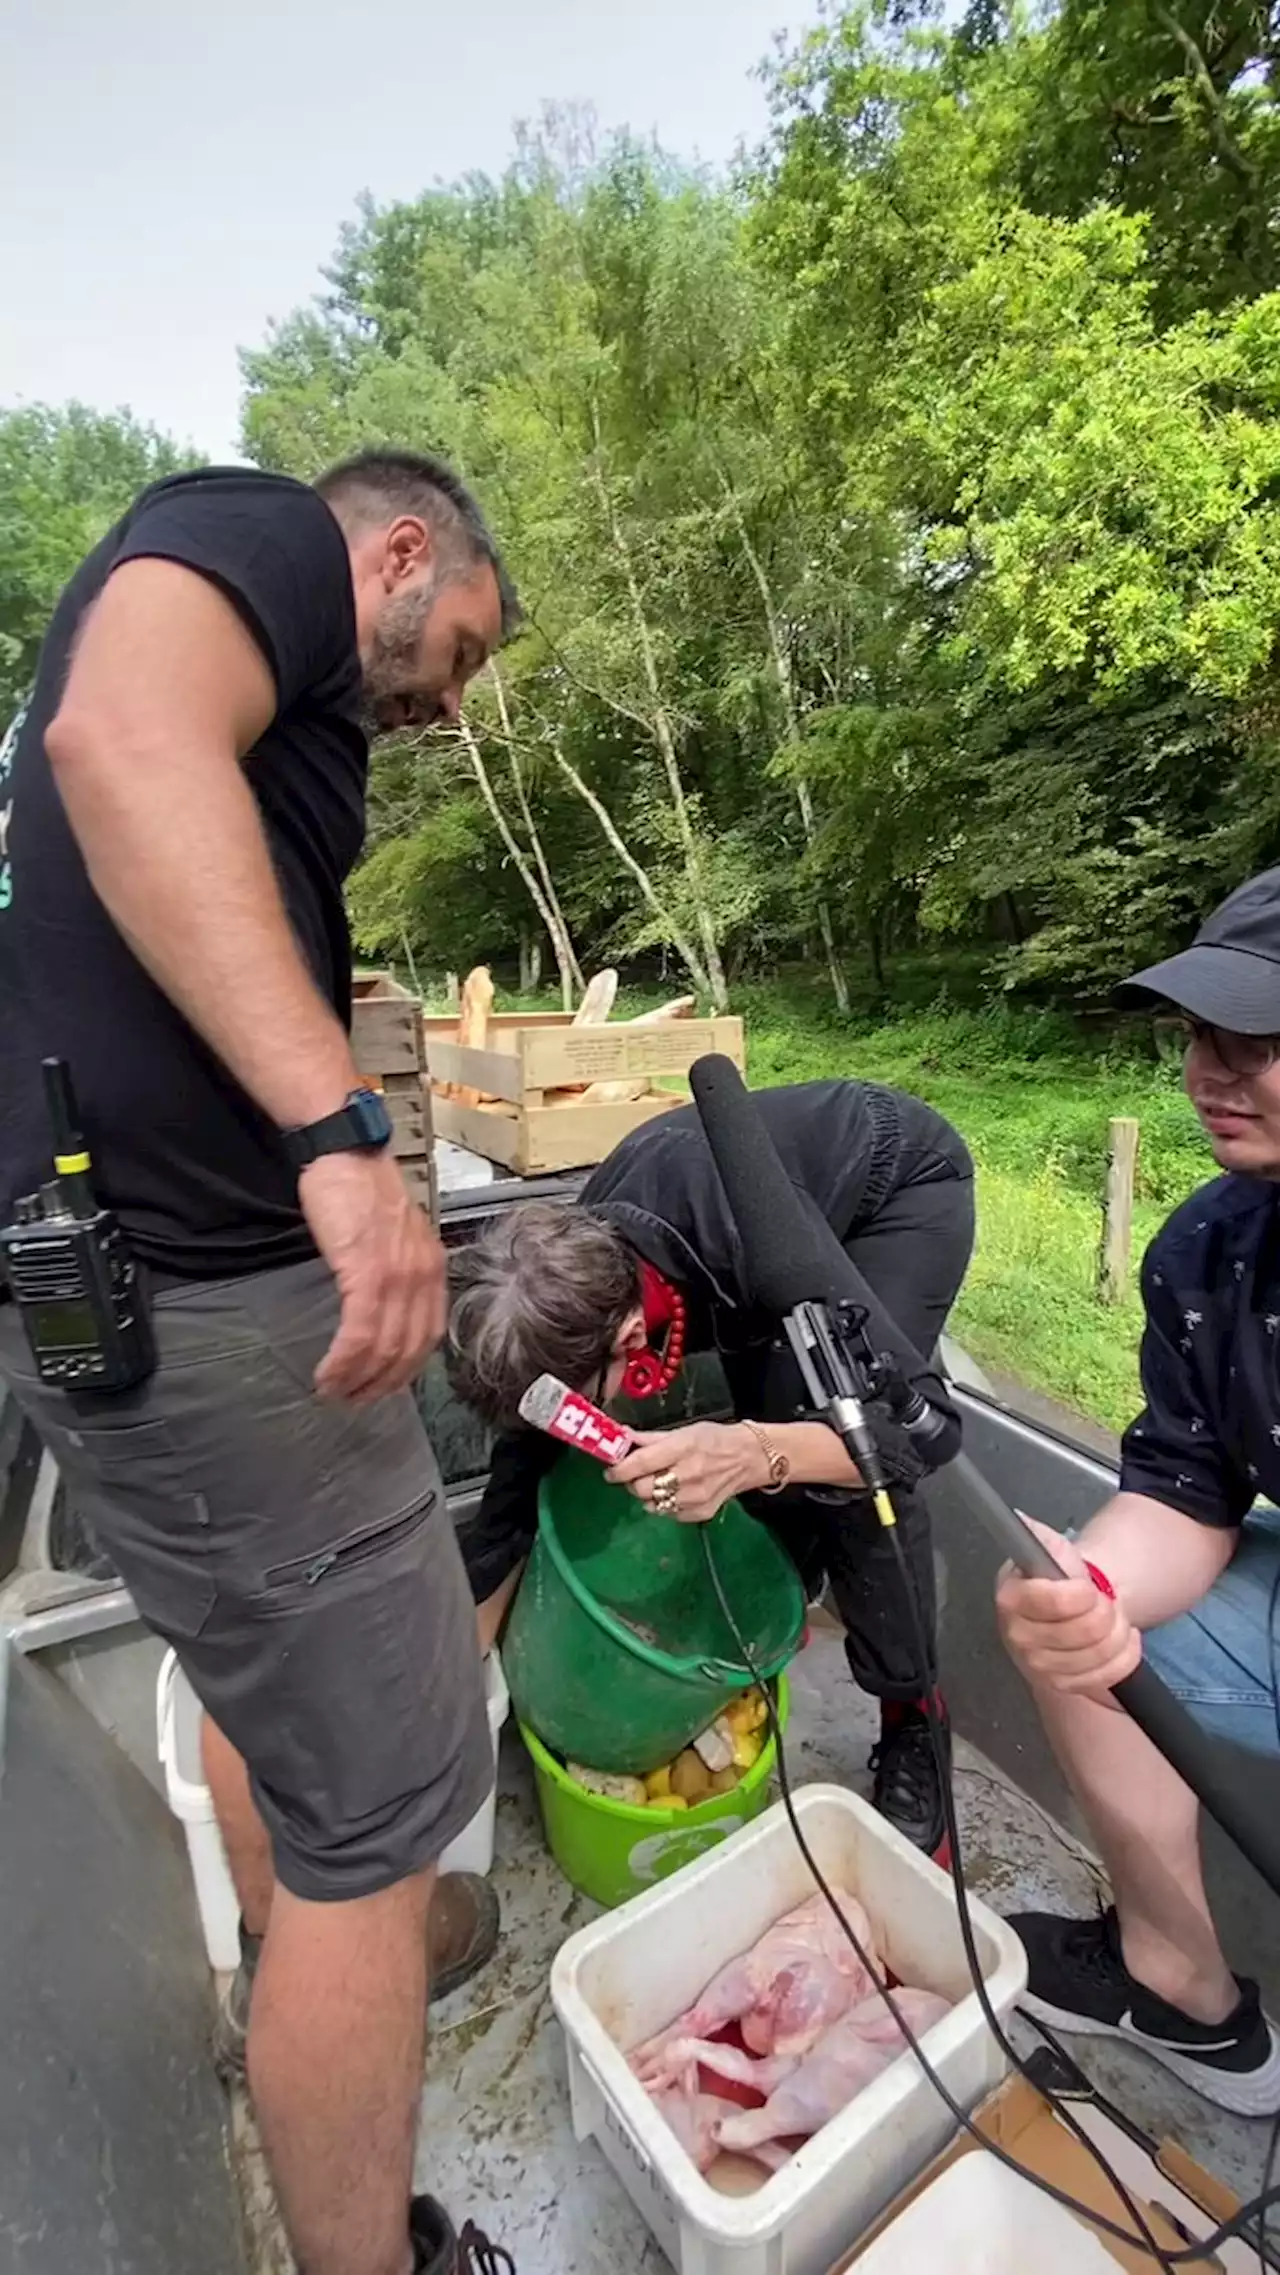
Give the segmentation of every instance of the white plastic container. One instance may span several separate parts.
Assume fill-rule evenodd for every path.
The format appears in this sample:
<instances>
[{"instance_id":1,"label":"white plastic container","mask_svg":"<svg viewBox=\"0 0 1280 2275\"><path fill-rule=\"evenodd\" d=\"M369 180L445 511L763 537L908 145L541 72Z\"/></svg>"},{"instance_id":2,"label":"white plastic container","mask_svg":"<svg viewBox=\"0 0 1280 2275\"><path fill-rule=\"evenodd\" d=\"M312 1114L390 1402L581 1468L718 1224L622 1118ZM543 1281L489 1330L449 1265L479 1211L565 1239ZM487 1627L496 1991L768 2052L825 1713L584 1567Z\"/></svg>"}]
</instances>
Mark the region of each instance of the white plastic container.
<instances>
[{"instance_id":1,"label":"white plastic container","mask_svg":"<svg viewBox=\"0 0 1280 2275\"><path fill-rule=\"evenodd\" d=\"M210 1793L204 1779L200 1745L201 1708L172 1651L162 1661L157 1688L157 1739L169 1806L183 1826L192 1869L209 1964L217 1972L233 1971L239 1963L239 1908ZM440 1858L440 1870L489 1874L493 1862L496 1809L496 1786L475 1816ZM509 1715L509 1693L496 1649L485 1661L486 1697L496 1776L500 1732Z\"/></svg>"},{"instance_id":2,"label":"white plastic container","mask_svg":"<svg viewBox=\"0 0 1280 2275\"><path fill-rule=\"evenodd\" d=\"M497 1799L496 1778L501 1730L508 1718L510 1706L509 1694L499 1654L495 1647L487 1656L484 1668L489 1725L492 1740L495 1780L486 1802L440 1858L438 1869L443 1872L467 1871L487 1877L492 1868L494 1855Z\"/></svg>"},{"instance_id":3,"label":"white plastic container","mask_svg":"<svg viewBox=\"0 0 1280 2275\"><path fill-rule=\"evenodd\" d=\"M701 1860L578 1933L563 1946L552 1967L552 1998L567 2039L574 2125L578 2140L594 2138L679 2275L827 2275L827 2270L943 2146L953 2127L946 2109L909 2054L890 2067L758 2190L742 2198L722 2194L700 2176L629 2069L624 2055L689 2007L719 1967L748 1949L773 1922L813 1894L813 1884L781 1804ZM794 1802L808 1842L824 1874L861 1897L889 1967L899 1978L959 2002L923 2039L924 2050L959 2104L971 2110L1001 2081L1006 2067L969 1985L951 1879L913 1848L861 1799L836 1786L814 1785L797 1792ZM1026 1983L1025 1955L1013 1932L976 1900L970 1907L988 1994L999 2016L1008 2016Z\"/></svg>"},{"instance_id":4,"label":"white plastic container","mask_svg":"<svg viewBox=\"0 0 1280 2275\"><path fill-rule=\"evenodd\" d=\"M1053 2275L1115 2275L1116 2262L1094 2233L1030 2182L982 2151L963 2156L915 2199L852 2266L849 2275L922 2275L922 2271L945 2268L950 2275Z\"/></svg>"},{"instance_id":5,"label":"white plastic container","mask_svg":"<svg viewBox=\"0 0 1280 2275\"><path fill-rule=\"evenodd\" d=\"M204 1779L200 1740L202 1709L172 1651L162 1660L157 1687L157 1736L169 1807L183 1825L209 1964L217 1972L232 1972L239 1964L239 1906L215 1815L211 1793Z\"/></svg>"}]
</instances>

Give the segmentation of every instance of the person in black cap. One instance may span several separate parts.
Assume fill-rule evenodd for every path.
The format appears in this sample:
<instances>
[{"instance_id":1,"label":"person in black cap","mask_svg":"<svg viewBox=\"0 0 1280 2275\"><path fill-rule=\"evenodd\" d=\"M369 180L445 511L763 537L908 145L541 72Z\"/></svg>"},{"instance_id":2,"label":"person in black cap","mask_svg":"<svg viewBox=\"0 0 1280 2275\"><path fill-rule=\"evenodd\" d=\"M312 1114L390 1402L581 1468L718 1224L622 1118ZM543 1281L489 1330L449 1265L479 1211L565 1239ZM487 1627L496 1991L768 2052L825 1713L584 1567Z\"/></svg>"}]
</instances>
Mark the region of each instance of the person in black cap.
<instances>
[{"instance_id":1,"label":"person in black cap","mask_svg":"<svg viewBox=\"0 0 1280 2275\"><path fill-rule=\"evenodd\" d=\"M1140 2047L1213 2102L1243 2116L1273 2115L1280 2107L1280 2038L1261 2009L1257 1984L1234 1977L1219 1946L1202 1882L1196 1798L1107 1692L1144 1657L1207 1730L1274 1762L1280 1753L1272 1632L1280 1584L1280 1516L1280 1476L1280 867L1242 885L1204 923L1190 949L1140 973L1117 992L1121 1004L1153 1007L1161 1040L1183 1057L1185 1084L1223 1175L1198 1190L1166 1223L1144 1257L1143 1411L1124 1437L1120 1488L1074 1544L1043 1532L1071 1579L1062 1584L1002 1575L997 1602L1005 1641L1035 1694L1051 1741L1080 1801L1111 1878L1115 1907L1086 1922L1033 1913L1013 1920L1029 1954L1029 2010L1066 2031L1120 2037Z\"/></svg>"}]
</instances>

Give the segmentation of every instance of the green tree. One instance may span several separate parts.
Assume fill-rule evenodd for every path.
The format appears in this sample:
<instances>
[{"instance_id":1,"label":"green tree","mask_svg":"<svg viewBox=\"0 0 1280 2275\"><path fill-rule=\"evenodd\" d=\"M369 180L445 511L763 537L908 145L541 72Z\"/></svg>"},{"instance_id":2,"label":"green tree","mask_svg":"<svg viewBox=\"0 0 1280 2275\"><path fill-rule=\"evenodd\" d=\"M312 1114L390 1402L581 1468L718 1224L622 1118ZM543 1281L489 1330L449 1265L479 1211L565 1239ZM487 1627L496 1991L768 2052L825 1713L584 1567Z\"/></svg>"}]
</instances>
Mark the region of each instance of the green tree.
<instances>
[{"instance_id":1,"label":"green tree","mask_svg":"<svg viewBox=\"0 0 1280 2275\"><path fill-rule=\"evenodd\" d=\"M1271 293L1169 319L1176 231L1105 203L1077 215L1031 212L1018 195L1062 124L1050 90L1087 11L1067 6L1039 33L1015 18L975 39L886 25L884 10L859 9L819 37L779 79L780 130L753 216L752 240L787 309L792 424L802 450L850 522L897 532L879 620L863 605L862 693L823 717L814 768L839 808L834 839L847 861L863 843L915 898L925 923L974 929L997 902L1016 911L1011 979L1096 987L1140 950L1157 947L1232 880L1231 863L1270 857L1276 847L1271 682L1280 586L1275 390L1280 374L1280 302ZM1137 43L1127 67L1155 74L1160 54ZM1136 10L1107 10L1112 47Z\"/></svg>"},{"instance_id":2,"label":"green tree","mask_svg":"<svg viewBox=\"0 0 1280 2275\"><path fill-rule=\"evenodd\" d=\"M193 461L166 438L135 421L128 412L101 414L74 403L59 409L37 406L0 412L0 716L7 716L30 685L40 644L57 596L77 565L143 487Z\"/></svg>"},{"instance_id":3,"label":"green tree","mask_svg":"<svg viewBox=\"0 0 1280 2275\"><path fill-rule=\"evenodd\" d=\"M1280 10L1268 0L1066 0L1041 36L1021 40L1026 112L1016 163L1020 199L1035 210L1077 219L1100 201L1148 219L1156 305L1166 318L1224 305L1280 286L1280 127L1275 82L1280 61Z\"/></svg>"},{"instance_id":4,"label":"green tree","mask_svg":"<svg viewBox=\"0 0 1280 2275\"><path fill-rule=\"evenodd\" d=\"M896 942L945 929L988 941L991 982L1081 995L1169 939L1245 867L1280 854L1274 651L1280 600L1280 273L1275 264L1275 10L1231 0L975 0L959 14L931 0L866 0L824 23L774 68L772 138L752 170L718 182L625 135L601 146L581 114L553 114L519 137L512 167L384 210L365 204L342 236L324 297L247 358L246 440L259 460L306 476L345 450L385 437L446 451L477 486L511 555L529 614L496 688L478 691L461 745L375 759L376 843L355 895L365 928L407 911L409 944L457 966L444 919L501 961L544 930L568 993L575 969L602 956L675 956L715 1002L751 966L820 956L841 1003L846 961L860 950L883 982Z\"/></svg>"}]
</instances>

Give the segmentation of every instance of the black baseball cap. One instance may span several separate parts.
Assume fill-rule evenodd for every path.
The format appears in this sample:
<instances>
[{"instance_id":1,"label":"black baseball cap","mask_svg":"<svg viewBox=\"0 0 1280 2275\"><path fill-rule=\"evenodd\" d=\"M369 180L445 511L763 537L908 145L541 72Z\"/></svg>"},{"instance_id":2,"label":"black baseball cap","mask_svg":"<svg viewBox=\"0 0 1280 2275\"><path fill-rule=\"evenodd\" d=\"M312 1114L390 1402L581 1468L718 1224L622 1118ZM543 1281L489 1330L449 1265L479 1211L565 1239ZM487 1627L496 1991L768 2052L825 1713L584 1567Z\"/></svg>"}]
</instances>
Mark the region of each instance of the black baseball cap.
<instances>
[{"instance_id":1,"label":"black baseball cap","mask_svg":"<svg viewBox=\"0 0 1280 2275\"><path fill-rule=\"evenodd\" d=\"M1139 1007L1161 1001L1170 1002L1207 1023L1244 1035L1280 1035L1280 867L1268 870L1239 887L1202 924L1192 945L1185 951L1139 973L1116 989L1115 999L1122 1007Z\"/></svg>"}]
</instances>

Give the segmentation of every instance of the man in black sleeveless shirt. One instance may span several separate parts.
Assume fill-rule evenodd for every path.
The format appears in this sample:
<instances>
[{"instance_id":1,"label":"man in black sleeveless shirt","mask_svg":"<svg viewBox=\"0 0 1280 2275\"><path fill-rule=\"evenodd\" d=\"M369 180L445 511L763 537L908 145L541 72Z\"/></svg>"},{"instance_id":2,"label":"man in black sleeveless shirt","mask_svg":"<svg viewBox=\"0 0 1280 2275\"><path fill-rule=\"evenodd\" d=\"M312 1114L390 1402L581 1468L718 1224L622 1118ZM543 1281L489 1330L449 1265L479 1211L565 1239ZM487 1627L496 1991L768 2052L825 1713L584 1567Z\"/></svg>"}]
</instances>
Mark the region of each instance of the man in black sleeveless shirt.
<instances>
[{"instance_id":1,"label":"man in black sleeveless shirt","mask_svg":"<svg viewBox=\"0 0 1280 2275\"><path fill-rule=\"evenodd\" d=\"M80 1096L99 1198L115 1208L152 1288L159 1364L149 1382L119 1397L70 1394L41 1384L14 1304L0 1304L0 1373L52 1448L151 1627L173 1645L212 1722L205 1756L243 1906L250 1962L265 1931L249 2030L250 2078L286 2219L305 2275L403 2275L471 2263L430 2198L409 2207L426 1995L428 1905L436 1970L471 1967L496 1932L491 1898L433 1868L489 1791L492 1763L469 1592L410 1385L444 1326L443 1251L391 1157L386 1109L362 1086L348 1039L352 967L342 891L364 838L367 734L456 718L463 690L512 621L515 600L474 500L438 461L385 451L347 462L313 488L240 468L197 472L149 488L83 564L58 602L29 702L0 747L0 1222L51 1173L40 1059L65 1058Z\"/></svg>"}]
</instances>

